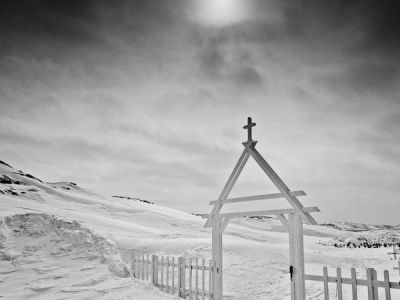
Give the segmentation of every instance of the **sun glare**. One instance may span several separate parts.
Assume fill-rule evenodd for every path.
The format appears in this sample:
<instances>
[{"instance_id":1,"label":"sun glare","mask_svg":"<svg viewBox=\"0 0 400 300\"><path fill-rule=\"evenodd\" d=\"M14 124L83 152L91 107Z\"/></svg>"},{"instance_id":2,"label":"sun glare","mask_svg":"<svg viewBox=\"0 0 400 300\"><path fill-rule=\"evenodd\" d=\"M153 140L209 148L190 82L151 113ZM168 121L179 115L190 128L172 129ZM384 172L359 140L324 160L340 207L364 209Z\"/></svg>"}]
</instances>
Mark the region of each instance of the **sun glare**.
<instances>
[{"instance_id":1,"label":"sun glare","mask_svg":"<svg viewBox=\"0 0 400 300\"><path fill-rule=\"evenodd\" d=\"M250 9L248 0L194 0L194 14L195 20L209 26L224 26L243 21L250 17Z\"/></svg>"}]
</instances>

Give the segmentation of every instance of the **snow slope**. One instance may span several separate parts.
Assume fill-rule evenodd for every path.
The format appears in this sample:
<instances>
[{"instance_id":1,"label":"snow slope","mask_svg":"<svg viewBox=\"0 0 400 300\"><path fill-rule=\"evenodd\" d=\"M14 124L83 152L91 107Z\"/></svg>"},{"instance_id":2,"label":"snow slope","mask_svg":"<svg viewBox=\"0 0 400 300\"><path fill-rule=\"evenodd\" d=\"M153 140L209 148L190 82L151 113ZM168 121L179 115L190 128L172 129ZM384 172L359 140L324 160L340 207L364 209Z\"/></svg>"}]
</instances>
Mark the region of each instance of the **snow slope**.
<instances>
[{"instance_id":1,"label":"snow slope","mask_svg":"<svg viewBox=\"0 0 400 300\"><path fill-rule=\"evenodd\" d=\"M203 227L204 221L201 217L137 200L117 197L105 197L84 189L73 183L46 183L30 175L0 162L0 207L2 252L0 275L0 295L8 299L96 299L101 296L107 299L173 299L147 284L127 277L126 266L130 251L152 254L211 258L211 232ZM288 236L277 220L271 219L236 220L227 229L224 238L224 294L231 299L289 299L288 248ZM331 273L339 265L346 271L355 266L363 278L366 267L375 267L379 272L384 269L392 270L394 263L386 254L387 249L353 249L328 247L320 244L344 233L340 229L320 226L305 226L306 273L321 274L323 265L327 265ZM322 284L307 282L308 299L321 299ZM398 274L392 271L391 276L392 280L399 280ZM335 292L332 288L332 298Z\"/></svg>"}]
</instances>

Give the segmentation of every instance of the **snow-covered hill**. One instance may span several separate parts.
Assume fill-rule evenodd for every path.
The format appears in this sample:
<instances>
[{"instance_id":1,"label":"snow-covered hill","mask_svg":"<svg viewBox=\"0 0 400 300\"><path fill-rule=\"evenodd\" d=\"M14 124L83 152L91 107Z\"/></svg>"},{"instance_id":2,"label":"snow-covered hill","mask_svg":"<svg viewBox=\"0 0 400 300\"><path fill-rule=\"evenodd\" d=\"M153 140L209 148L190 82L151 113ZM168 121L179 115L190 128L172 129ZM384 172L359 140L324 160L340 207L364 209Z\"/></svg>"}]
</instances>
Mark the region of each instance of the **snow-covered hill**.
<instances>
[{"instance_id":1,"label":"snow-covered hill","mask_svg":"<svg viewBox=\"0 0 400 300\"><path fill-rule=\"evenodd\" d=\"M211 230L203 228L204 220L199 216L149 203L133 197L105 197L68 182L47 183L31 175L15 169L0 161L0 295L8 299L81 299L102 297L112 299L173 299L150 285L130 278L127 272L129 251L144 252L151 254L211 258ZM288 248L288 236L277 220L269 218L236 220L228 227L224 236L224 292L228 298L241 299L289 299ZM327 247L321 244L343 235L353 233L326 226L305 226L306 273L321 274L324 264L331 269L341 265L345 271L355 266L360 272L360 277L364 276L366 267L373 267L379 270L392 269L394 262L386 255L387 249L354 249ZM307 283L308 299L321 299L321 285L317 283ZM399 280L398 274L393 271L392 278Z\"/></svg>"}]
</instances>

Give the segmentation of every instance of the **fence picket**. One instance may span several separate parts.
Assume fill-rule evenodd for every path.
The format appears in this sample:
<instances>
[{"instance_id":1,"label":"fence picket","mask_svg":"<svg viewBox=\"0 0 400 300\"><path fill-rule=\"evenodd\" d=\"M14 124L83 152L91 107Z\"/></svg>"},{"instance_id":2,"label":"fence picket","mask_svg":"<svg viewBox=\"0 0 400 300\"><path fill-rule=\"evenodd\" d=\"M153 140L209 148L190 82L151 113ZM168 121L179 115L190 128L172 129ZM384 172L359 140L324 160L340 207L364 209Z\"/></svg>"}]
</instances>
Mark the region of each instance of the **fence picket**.
<instances>
[{"instance_id":1,"label":"fence picket","mask_svg":"<svg viewBox=\"0 0 400 300\"><path fill-rule=\"evenodd\" d=\"M137 271L136 278L140 279L140 254L138 254L137 257Z\"/></svg>"},{"instance_id":2,"label":"fence picket","mask_svg":"<svg viewBox=\"0 0 400 300\"><path fill-rule=\"evenodd\" d=\"M145 268L144 259L144 251L142 254L142 260L141 275L143 281L144 279L144 266Z\"/></svg>"},{"instance_id":3,"label":"fence picket","mask_svg":"<svg viewBox=\"0 0 400 300\"><path fill-rule=\"evenodd\" d=\"M213 261L209 260L209 271L208 269L209 275L209 283L208 288L209 294L208 292L209 300L213 299L212 298L212 262Z\"/></svg>"},{"instance_id":4,"label":"fence picket","mask_svg":"<svg viewBox=\"0 0 400 300\"><path fill-rule=\"evenodd\" d=\"M158 256L154 255L152 255L152 282L157 288L158 286Z\"/></svg>"},{"instance_id":5,"label":"fence picket","mask_svg":"<svg viewBox=\"0 0 400 300\"><path fill-rule=\"evenodd\" d=\"M150 280L149 279L149 267L150 265L149 256L147 253L146 258L146 281Z\"/></svg>"},{"instance_id":6,"label":"fence picket","mask_svg":"<svg viewBox=\"0 0 400 300\"><path fill-rule=\"evenodd\" d=\"M143 259L143 279L141 280L146 280L146 270L147 268L146 257L143 251L143 257L142 255Z\"/></svg>"},{"instance_id":7,"label":"fence picket","mask_svg":"<svg viewBox=\"0 0 400 300\"><path fill-rule=\"evenodd\" d=\"M161 260L161 281L160 288L163 292L164 288L164 282L163 278L164 270L164 258L162 255Z\"/></svg>"},{"instance_id":8,"label":"fence picket","mask_svg":"<svg viewBox=\"0 0 400 300\"><path fill-rule=\"evenodd\" d=\"M391 300L390 283L389 274L388 270L385 270L384 273L384 282L385 292L386 300Z\"/></svg>"},{"instance_id":9,"label":"fence picket","mask_svg":"<svg viewBox=\"0 0 400 300\"><path fill-rule=\"evenodd\" d=\"M134 277L135 277L135 273L134 275L135 269L135 256L133 255L133 251L131 251L131 276Z\"/></svg>"},{"instance_id":10,"label":"fence picket","mask_svg":"<svg viewBox=\"0 0 400 300\"><path fill-rule=\"evenodd\" d=\"M136 263L137 265L136 260L136 256L133 252L133 277L136 278L136 267L137 269Z\"/></svg>"},{"instance_id":11,"label":"fence picket","mask_svg":"<svg viewBox=\"0 0 400 300\"><path fill-rule=\"evenodd\" d=\"M186 298L186 290L185 271L185 265L186 261L184 257L179 257L179 268L180 272L179 281L179 296L185 298Z\"/></svg>"},{"instance_id":12,"label":"fence picket","mask_svg":"<svg viewBox=\"0 0 400 300\"><path fill-rule=\"evenodd\" d=\"M169 256L167 256L166 274L166 291L169 295L170 290L169 289Z\"/></svg>"},{"instance_id":13,"label":"fence picket","mask_svg":"<svg viewBox=\"0 0 400 300\"><path fill-rule=\"evenodd\" d=\"M190 295L190 299L194 298L192 296L192 258L190 258L189 263L189 285Z\"/></svg>"},{"instance_id":14,"label":"fence picket","mask_svg":"<svg viewBox=\"0 0 400 300\"><path fill-rule=\"evenodd\" d=\"M199 269L198 258L196 258L196 278L195 285L196 293L196 297L195 299L197 300L198 298L199 291L198 288L198 283L199 273Z\"/></svg>"},{"instance_id":15,"label":"fence picket","mask_svg":"<svg viewBox=\"0 0 400 300\"><path fill-rule=\"evenodd\" d=\"M355 268L353 268L351 269L352 291L352 296L353 300L357 300L358 299L357 290L357 285L356 272Z\"/></svg>"},{"instance_id":16,"label":"fence picket","mask_svg":"<svg viewBox=\"0 0 400 300\"><path fill-rule=\"evenodd\" d=\"M205 260L203 257L202 262L202 300L206 299L205 298Z\"/></svg>"},{"instance_id":17,"label":"fence picket","mask_svg":"<svg viewBox=\"0 0 400 300\"><path fill-rule=\"evenodd\" d=\"M329 295L328 278L328 270L326 266L324 266L323 269L323 274L324 290L325 300L329 300Z\"/></svg>"},{"instance_id":18,"label":"fence picket","mask_svg":"<svg viewBox=\"0 0 400 300\"><path fill-rule=\"evenodd\" d=\"M176 293L175 292L174 280L175 274L175 259L176 258L172 257L172 274L171 272L172 276L172 294Z\"/></svg>"},{"instance_id":19,"label":"fence picket","mask_svg":"<svg viewBox=\"0 0 400 300\"><path fill-rule=\"evenodd\" d=\"M134 254L134 258L133 258L135 263L134 264L134 269L133 274L135 275L132 275L136 278L138 278L137 275L137 271L138 265L137 258L136 254Z\"/></svg>"},{"instance_id":20,"label":"fence picket","mask_svg":"<svg viewBox=\"0 0 400 300\"><path fill-rule=\"evenodd\" d=\"M336 271L337 271L337 286L338 300L343 300L342 288L342 284L341 269L338 267Z\"/></svg>"},{"instance_id":21,"label":"fence picket","mask_svg":"<svg viewBox=\"0 0 400 300\"><path fill-rule=\"evenodd\" d=\"M180 296L181 290L181 279L180 281L181 275L181 270L182 272L180 265L181 261L180 257L178 257L177 268L178 272L177 279L177 284L178 296Z\"/></svg>"},{"instance_id":22,"label":"fence picket","mask_svg":"<svg viewBox=\"0 0 400 300\"><path fill-rule=\"evenodd\" d=\"M137 279L141 279L140 274L140 254L138 254L136 258L137 267L136 276Z\"/></svg>"},{"instance_id":23,"label":"fence picket","mask_svg":"<svg viewBox=\"0 0 400 300\"><path fill-rule=\"evenodd\" d=\"M140 279L141 279L141 267L140 254L138 254L137 257L137 261L138 267L137 272L138 270L137 274L137 278Z\"/></svg>"},{"instance_id":24,"label":"fence picket","mask_svg":"<svg viewBox=\"0 0 400 300\"><path fill-rule=\"evenodd\" d=\"M132 275L134 279L135 277L135 256L133 252L131 257L132 257L131 267L132 269Z\"/></svg>"},{"instance_id":25,"label":"fence picket","mask_svg":"<svg viewBox=\"0 0 400 300\"><path fill-rule=\"evenodd\" d=\"M373 280L372 274L372 270L373 269L369 268L367 270L367 277L368 293L368 300L374 300L373 284L372 280Z\"/></svg>"},{"instance_id":26,"label":"fence picket","mask_svg":"<svg viewBox=\"0 0 400 300\"><path fill-rule=\"evenodd\" d=\"M378 281L377 274L376 270L372 268L372 280L373 292L374 296L373 300L377 300L379 299L378 288L379 287L375 286L376 282Z\"/></svg>"},{"instance_id":27,"label":"fence picket","mask_svg":"<svg viewBox=\"0 0 400 300\"><path fill-rule=\"evenodd\" d=\"M141 271L141 269L140 254L138 254L138 275L137 273L138 277L136 278L141 279L140 275L141 273L140 269Z\"/></svg>"}]
</instances>

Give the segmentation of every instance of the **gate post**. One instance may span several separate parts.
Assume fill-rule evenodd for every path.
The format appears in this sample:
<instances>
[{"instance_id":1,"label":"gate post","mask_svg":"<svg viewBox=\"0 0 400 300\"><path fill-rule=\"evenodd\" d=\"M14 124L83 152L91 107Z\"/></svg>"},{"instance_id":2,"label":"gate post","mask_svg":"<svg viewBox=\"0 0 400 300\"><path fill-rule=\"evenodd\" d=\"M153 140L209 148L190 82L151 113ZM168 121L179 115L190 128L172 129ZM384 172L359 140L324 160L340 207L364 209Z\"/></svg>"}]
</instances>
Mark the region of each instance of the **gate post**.
<instances>
[{"instance_id":1,"label":"gate post","mask_svg":"<svg viewBox=\"0 0 400 300\"><path fill-rule=\"evenodd\" d=\"M291 288L291 300L305 300L305 289L304 266L304 250L303 227L303 221L300 215L297 212L289 214L289 238L290 254Z\"/></svg>"},{"instance_id":2,"label":"gate post","mask_svg":"<svg viewBox=\"0 0 400 300\"><path fill-rule=\"evenodd\" d=\"M212 290L213 296L213 300L222 300L223 294L223 287L222 264L222 238L221 217L217 216L213 218L212 227L212 253L213 267L212 271L213 279Z\"/></svg>"}]
</instances>

